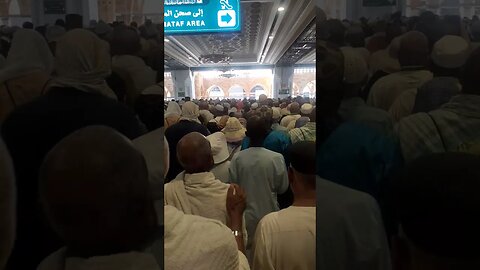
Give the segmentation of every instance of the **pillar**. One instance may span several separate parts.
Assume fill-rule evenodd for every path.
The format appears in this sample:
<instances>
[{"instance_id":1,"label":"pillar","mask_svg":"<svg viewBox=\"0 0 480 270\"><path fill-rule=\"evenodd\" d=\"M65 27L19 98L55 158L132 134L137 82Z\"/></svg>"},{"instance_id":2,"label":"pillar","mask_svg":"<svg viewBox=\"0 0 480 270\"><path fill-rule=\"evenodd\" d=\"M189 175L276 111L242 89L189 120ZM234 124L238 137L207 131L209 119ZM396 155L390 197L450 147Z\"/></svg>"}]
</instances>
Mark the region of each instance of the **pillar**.
<instances>
[{"instance_id":1,"label":"pillar","mask_svg":"<svg viewBox=\"0 0 480 270\"><path fill-rule=\"evenodd\" d=\"M193 88L194 90L193 83L193 78L192 74L190 70L176 70L171 72L174 86L174 94L176 99L180 99L185 97L189 97L194 98L195 92L194 94Z\"/></svg>"},{"instance_id":2,"label":"pillar","mask_svg":"<svg viewBox=\"0 0 480 270\"><path fill-rule=\"evenodd\" d=\"M289 96L293 94L293 83L294 67L292 66L286 66L284 67L275 67L274 71L273 94L273 98L284 98ZM285 90L287 89L290 91L287 93L283 92L280 90Z\"/></svg>"}]
</instances>

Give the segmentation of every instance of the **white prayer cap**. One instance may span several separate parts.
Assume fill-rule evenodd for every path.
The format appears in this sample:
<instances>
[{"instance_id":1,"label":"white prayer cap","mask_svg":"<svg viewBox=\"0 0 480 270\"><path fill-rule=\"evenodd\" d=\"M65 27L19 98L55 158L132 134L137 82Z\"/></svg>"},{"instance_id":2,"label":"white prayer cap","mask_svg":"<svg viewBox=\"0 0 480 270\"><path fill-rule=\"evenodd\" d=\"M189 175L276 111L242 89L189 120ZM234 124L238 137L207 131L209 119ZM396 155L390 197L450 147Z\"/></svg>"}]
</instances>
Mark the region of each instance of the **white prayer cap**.
<instances>
[{"instance_id":1,"label":"white prayer cap","mask_svg":"<svg viewBox=\"0 0 480 270\"><path fill-rule=\"evenodd\" d=\"M273 114L272 115L272 119L277 120L279 120L280 119L282 115L281 113L281 109L277 107L273 107L272 110Z\"/></svg>"},{"instance_id":2,"label":"white prayer cap","mask_svg":"<svg viewBox=\"0 0 480 270\"><path fill-rule=\"evenodd\" d=\"M259 104L255 102L255 104L254 102L251 106L251 109L257 109L259 106Z\"/></svg>"},{"instance_id":3,"label":"white prayer cap","mask_svg":"<svg viewBox=\"0 0 480 270\"><path fill-rule=\"evenodd\" d=\"M311 104L307 103L306 103L301 106L301 113L305 115L307 115L311 113L313 109L313 107Z\"/></svg>"},{"instance_id":4,"label":"white prayer cap","mask_svg":"<svg viewBox=\"0 0 480 270\"><path fill-rule=\"evenodd\" d=\"M466 62L470 54L470 47L468 43L464 38L457 36L447 35L435 43L433 49L431 57L433 62L438 66L451 69L458 68L462 67Z\"/></svg>"},{"instance_id":5,"label":"white prayer cap","mask_svg":"<svg viewBox=\"0 0 480 270\"><path fill-rule=\"evenodd\" d=\"M215 165L223 162L228 159L230 155L228 149L227 141L225 136L224 133L220 132L216 132L206 137L207 139L210 143L214 161Z\"/></svg>"},{"instance_id":6,"label":"white prayer cap","mask_svg":"<svg viewBox=\"0 0 480 270\"><path fill-rule=\"evenodd\" d=\"M223 112L224 111L224 107L220 104L217 104L215 107L216 110L220 112Z\"/></svg>"}]
</instances>

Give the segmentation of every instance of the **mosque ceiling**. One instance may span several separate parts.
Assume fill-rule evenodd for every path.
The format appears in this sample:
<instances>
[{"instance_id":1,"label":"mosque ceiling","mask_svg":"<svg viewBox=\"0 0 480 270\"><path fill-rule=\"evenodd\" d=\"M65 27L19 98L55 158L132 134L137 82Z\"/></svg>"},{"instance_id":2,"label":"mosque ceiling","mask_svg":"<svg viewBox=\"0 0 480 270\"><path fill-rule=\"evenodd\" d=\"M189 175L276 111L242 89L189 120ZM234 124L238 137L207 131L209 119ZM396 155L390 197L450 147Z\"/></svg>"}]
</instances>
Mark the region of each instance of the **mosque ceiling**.
<instances>
[{"instance_id":1,"label":"mosque ceiling","mask_svg":"<svg viewBox=\"0 0 480 270\"><path fill-rule=\"evenodd\" d=\"M242 29L241 33L177 36L166 36L165 49L166 58L173 58L189 67L201 67L216 66L228 63L234 65L277 64L291 50L299 46L301 41L311 37L311 30L305 37L301 37L311 27L311 23L315 17L314 0L241 0L242 15ZM285 58L290 60L282 60L282 63L293 63L299 61L310 52L310 57L302 60L308 62L313 60L310 50L299 57ZM286 9L282 12L277 12L280 6ZM215 61L205 61L209 56ZM313 26L313 36L315 31Z\"/></svg>"}]
</instances>

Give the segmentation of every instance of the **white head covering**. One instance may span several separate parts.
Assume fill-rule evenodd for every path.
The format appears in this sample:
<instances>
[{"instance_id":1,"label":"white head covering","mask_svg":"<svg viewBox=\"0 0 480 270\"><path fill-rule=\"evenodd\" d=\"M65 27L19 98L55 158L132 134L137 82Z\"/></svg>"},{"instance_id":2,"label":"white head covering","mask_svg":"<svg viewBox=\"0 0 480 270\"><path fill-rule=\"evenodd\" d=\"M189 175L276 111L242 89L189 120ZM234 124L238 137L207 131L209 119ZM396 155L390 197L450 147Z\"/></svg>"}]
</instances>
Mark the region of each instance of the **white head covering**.
<instances>
[{"instance_id":1,"label":"white head covering","mask_svg":"<svg viewBox=\"0 0 480 270\"><path fill-rule=\"evenodd\" d=\"M57 42L56 53L56 70L58 77L55 78L53 86L64 87L70 87L87 92L100 94L113 99L117 99L115 93L110 89L105 80L111 73L111 58L109 52L109 45L91 32L83 29L76 29L68 32Z\"/></svg>"},{"instance_id":2,"label":"white head covering","mask_svg":"<svg viewBox=\"0 0 480 270\"><path fill-rule=\"evenodd\" d=\"M162 95L164 94L164 90L162 86L158 84L147 87L145 90L143 90L141 94L144 95Z\"/></svg>"},{"instance_id":3,"label":"white head covering","mask_svg":"<svg viewBox=\"0 0 480 270\"><path fill-rule=\"evenodd\" d=\"M14 34L10 50L4 66L0 71L0 83L15 78L23 76L36 71L43 71L48 74L52 73L54 66L54 59L49 47L44 38L36 31L28 29L20 29Z\"/></svg>"},{"instance_id":4,"label":"white head covering","mask_svg":"<svg viewBox=\"0 0 480 270\"><path fill-rule=\"evenodd\" d=\"M164 116L167 117L171 115L175 114L179 116L182 114L182 111L179 104L177 102L173 101L172 101L168 103L168 105L167 110Z\"/></svg>"},{"instance_id":5,"label":"white head covering","mask_svg":"<svg viewBox=\"0 0 480 270\"><path fill-rule=\"evenodd\" d=\"M187 101L182 107L182 112L180 120L186 120L195 122L200 123L199 119L198 121L199 113L199 106L190 101Z\"/></svg>"},{"instance_id":6,"label":"white head covering","mask_svg":"<svg viewBox=\"0 0 480 270\"><path fill-rule=\"evenodd\" d=\"M230 155L229 152L226 138L223 132L216 132L206 137L207 139L210 143L214 161L215 165L223 162L228 159Z\"/></svg>"},{"instance_id":7,"label":"white head covering","mask_svg":"<svg viewBox=\"0 0 480 270\"><path fill-rule=\"evenodd\" d=\"M0 269L3 269L12 250L15 237L15 197L15 181L12 161L2 140L0 138L0 217L1 215L0 224Z\"/></svg>"},{"instance_id":8,"label":"white head covering","mask_svg":"<svg viewBox=\"0 0 480 270\"><path fill-rule=\"evenodd\" d=\"M301 112L302 114L307 115L311 114L311 113L313 109L313 105L310 104L310 103L306 103L301 106Z\"/></svg>"},{"instance_id":9,"label":"white head covering","mask_svg":"<svg viewBox=\"0 0 480 270\"><path fill-rule=\"evenodd\" d=\"M431 57L434 63L440 67L449 68L459 68L463 66L466 62L470 54L470 47L468 43L464 38L457 36L447 35L435 43L432 52Z\"/></svg>"}]
</instances>

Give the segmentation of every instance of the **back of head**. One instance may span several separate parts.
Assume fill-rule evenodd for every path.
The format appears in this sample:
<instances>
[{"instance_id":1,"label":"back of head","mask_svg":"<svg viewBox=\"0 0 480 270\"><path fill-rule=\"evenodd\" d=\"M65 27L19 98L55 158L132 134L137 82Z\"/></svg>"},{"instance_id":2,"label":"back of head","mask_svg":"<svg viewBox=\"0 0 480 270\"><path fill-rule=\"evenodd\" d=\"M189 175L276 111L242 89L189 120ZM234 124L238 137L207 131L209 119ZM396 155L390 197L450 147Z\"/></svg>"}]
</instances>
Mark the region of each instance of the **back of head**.
<instances>
[{"instance_id":1,"label":"back of head","mask_svg":"<svg viewBox=\"0 0 480 270\"><path fill-rule=\"evenodd\" d=\"M349 28L346 32L345 36L345 40L346 44L352 47L356 48L360 48L365 47L365 35L361 26L359 25L354 25Z\"/></svg>"},{"instance_id":2,"label":"back of head","mask_svg":"<svg viewBox=\"0 0 480 270\"><path fill-rule=\"evenodd\" d=\"M403 34L402 27L398 24L389 24L387 27L385 36L387 44L390 44L393 40L395 38L402 35Z\"/></svg>"},{"instance_id":3,"label":"back of head","mask_svg":"<svg viewBox=\"0 0 480 270\"><path fill-rule=\"evenodd\" d=\"M79 29L83 28L83 18L81 15L77 14L67 14L65 18L65 27L67 31L69 31L75 29Z\"/></svg>"},{"instance_id":4,"label":"back of head","mask_svg":"<svg viewBox=\"0 0 480 270\"><path fill-rule=\"evenodd\" d=\"M101 84L111 73L111 60L108 43L100 39L92 32L82 29L76 29L67 32L57 43L56 48L56 70L58 77L62 77L72 81L81 81L87 84Z\"/></svg>"},{"instance_id":5,"label":"back of head","mask_svg":"<svg viewBox=\"0 0 480 270\"><path fill-rule=\"evenodd\" d=\"M62 19L57 19L55 23L56 27L57 26L65 27L65 21Z\"/></svg>"},{"instance_id":6,"label":"back of head","mask_svg":"<svg viewBox=\"0 0 480 270\"><path fill-rule=\"evenodd\" d=\"M405 170L401 178L396 183L393 188L396 209L402 230L406 237L417 252L411 253L421 258L417 261L428 260L429 264L439 265L452 263L452 267L437 268L433 267L427 269L478 269L480 246L480 233L478 229L480 225L480 198L477 193L480 188L480 157L462 153L443 153L423 157L410 164ZM473 268L458 268L465 262L467 266L474 261L478 266Z\"/></svg>"},{"instance_id":7,"label":"back of head","mask_svg":"<svg viewBox=\"0 0 480 270\"><path fill-rule=\"evenodd\" d=\"M288 149L288 154L290 165L293 169L296 174L300 175L306 185L311 188L315 190L315 184L316 164L315 160L316 156L316 147L315 142L311 141L302 141L291 145Z\"/></svg>"},{"instance_id":8,"label":"back of head","mask_svg":"<svg viewBox=\"0 0 480 270\"><path fill-rule=\"evenodd\" d=\"M345 42L345 33L346 29L345 27L340 20L334 19L330 19L326 21L325 21L319 25L319 31L320 39L326 41L330 42L338 46L343 46Z\"/></svg>"},{"instance_id":9,"label":"back of head","mask_svg":"<svg viewBox=\"0 0 480 270\"><path fill-rule=\"evenodd\" d=\"M263 140L267 137L270 127L265 119L257 115L253 115L253 116L247 119L247 130L246 134L251 140L256 142L257 143L263 142Z\"/></svg>"},{"instance_id":10,"label":"back of head","mask_svg":"<svg viewBox=\"0 0 480 270\"><path fill-rule=\"evenodd\" d=\"M402 67L403 66L427 66L429 57L429 42L427 38L423 33L416 31L411 31L402 36L398 53L398 59Z\"/></svg>"},{"instance_id":11,"label":"back of head","mask_svg":"<svg viewBox=\"0 0 480 270\"><path fill-rule=\"evenodd\" d=\"M290 104L290 110L291 114L300 114L300 110L301 108L299 103L295 102L294 102Z\"/></svg>"},{"instance_id":12,"label":"back of head","mask_svg":"<svg viewBox=\"0 0 480 270\"><path fill-rule=\"evenodd\" d=\"M15 236L15 203L16 199L14 170L12 161L5 145L0 136L0 214L2 218L0 221L0 269L3 269L5 265L13 247Z\"/></svg>"},{"instance_id":13,"label":"back of head","mask_svg":"<svg viewBox=\"0 0 480 270\"><path fill-rule=\"evenodd\" d=\"M68 248L78 256L95 256L126 252L141 249L156 228L156 217L149 185L147 167L142 154L136 150L128 139L111 128L100 126L91 126L77 131L68 136L58 143L47 155L40 169L40 195L46 214L54 229L65 242Z\"/></svg>"},{"instance_id":14,"label":"back of head","mask_svg":"<svg viewBox=\"0 0 480 270\"><path fill-rule=\"evenodd\" d=\"M437 66L443 69L452 70L456 70L460 69L464 65L468 58L470 54L470 46L467 41L463 38L458 36L448 35L445 36L434 44L433 49L431 56L432 62Z\"/></svg>"},{"instance_id":15,"label":"back of head","mask_svg":"<svg viewBox=\"0 0 480 270\"><path fill-rule=\"evenodd\" d=\"M8 56L7 57L4 69L0 73L0 80L3 81L28 74L37 71L42 71L49 75L53 71L54 65L54 59L49 47L44 38L40 34L33 30L27 29L22 29L15 32L12 41Z\"/></svg>"},{"instance_id":16,"label":"back of head","mask_svg":"<svg viewBox=\"0 0 480 270\"><path fill-rule=\"evenodd\" d=\"M469 94L480 95L480 75L479 77L480 71L480 48L474 51L470 56L465 65L461 74L460 79L462 86L462 93Z\"/></svg>"},{"instance_id":17,"label":"back of head","mask_svg":"<svg viewBox=\"0 0 480 270\"><path fill-rule=\"evenodd\" d=\"M183 137L177 144L177 155L179 162L185 170L186 173L191 174L206 172L210 171L214 164L213 156L210 144L205 136L197 132L191 132Z\"/></svg>"},{"instance_id":18,"label":"back of head","mask_svg":"<svg viewBox=\"0 0 480 270\"><path fill-rule=\"evenodd\" d=\"M188 120L194 120L192 121L198 120L199 112L199 108L197 105L190 101L188 101L184 103L182 107L182 118Z\"/></svg>"},{"instance_id":19,"label":"back of head","mask_svg":"<svg viewBox=\"0 0 480 270\"><path fill-rule=\"evenodd\" d=\"M265 119L268 123L272 123L273 119L273 109L268 107L264 105L261 107L256 111L258 116L259 116Z\"/></svg>"},{"instance_id":20,"label":"back of head","mask_svg":"<svg viewBox=\"0 0 480 270\"><path fill-rule=\"evenodd\" d=\"M33 23L29 22L24 22L26 23L23 23L22 27L25 29L34 29L34 27Z\"/></svg>"},{"instance_id":21,"label":"back of head","mask_svg":"<svg viewBox=\"0 0 480 270\"><path fill-rule=\"evenodd\" d=\"M135 110L139 117L142 122L146 125L148 130L152 131L161 127L163 124L164 119L162 119L163 112L163 106L164 102L163 95L159 94L146 94L142 93L142 94L138 96L135 102Z\"/></svg>"},{"instance_id":22,"label":"back of head","mask_svg":"<svg viewBox=\"0 0 480 270\"><path fill-rule=\"evenodd\" d=\"M318 106L327 114L337 112L339 106L342 98L341 89L343 83L344 73L344 57L342 53L338 48L322 42L317 42L317 64L316 81L320 90L317 99L322 103Z\"/></svg>"},{"instance_id":23,"label":"back of head","mask_svg":"<svg viewBox=\"0 0 480 270\"><path fill-rule=\"evenodd\" d=\"M110 43L112 55L135 55L141 48L140 40L140 36L134 28L122 25L117 27L113 30L112 38Z\"/></svg>"}]
</instances>

